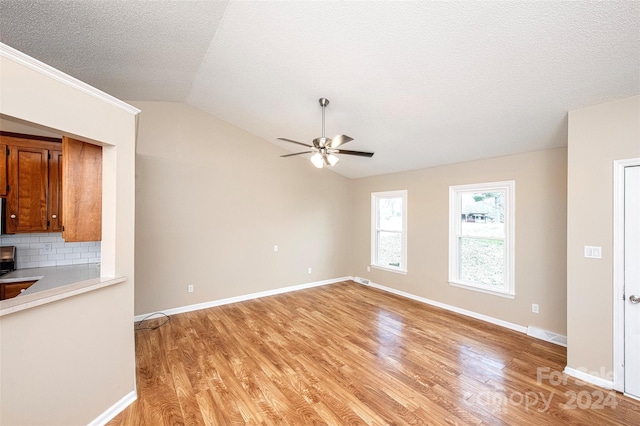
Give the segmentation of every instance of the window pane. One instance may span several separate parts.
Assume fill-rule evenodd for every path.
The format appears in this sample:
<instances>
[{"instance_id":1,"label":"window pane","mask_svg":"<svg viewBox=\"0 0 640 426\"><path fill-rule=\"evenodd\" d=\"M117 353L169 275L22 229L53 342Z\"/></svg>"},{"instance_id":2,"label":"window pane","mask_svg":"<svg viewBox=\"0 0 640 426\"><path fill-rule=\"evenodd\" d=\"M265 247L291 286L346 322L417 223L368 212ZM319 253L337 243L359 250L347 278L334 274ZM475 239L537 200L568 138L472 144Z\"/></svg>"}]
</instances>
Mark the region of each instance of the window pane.
<instances>
[{"instance_id":1,"label":"window pane","mask_svg":"<svg viewBox=\"0 0 640 426\"><path fill-rule=\"evenodd\" d=\"M466 192L460 193L461 209L461 234L464 236L474 236L485 237L504 238L505 234L505 218L504 191L498 191L494 192Z\"/></svg>"},{"instance_id":2,"label":"window pane","mask_svg":"<svg viewBox=\"0 0 640 426\"><path fill-rule=\"evenodd\" d=\"M402 197L395 197L391 198L380 198L378 201L378 223L379 229L391 231L402 231Z\"/></svg>"},{"instance_id":3,"label":"window pane","mask_svg":"<svg viewBox=\"0 0 640 426\"><path fill-rule=\"evenodd\" d=\"M504 242L500 240L492 240L460 238L460 279L467 281L489 286L504 287Z\"/></svg>"},{"instance_id":4,"label":"window pane","mask_svg":"<svg viewBox=\"0 0 640 426\"><path fill-rule=\"evenodd\" d=\"M380 231L378 233L377 262L375 263L381 266L385 266L400 267L401 257L401 246L402 242L401 233Z\"/></svg>"}]
</instances>

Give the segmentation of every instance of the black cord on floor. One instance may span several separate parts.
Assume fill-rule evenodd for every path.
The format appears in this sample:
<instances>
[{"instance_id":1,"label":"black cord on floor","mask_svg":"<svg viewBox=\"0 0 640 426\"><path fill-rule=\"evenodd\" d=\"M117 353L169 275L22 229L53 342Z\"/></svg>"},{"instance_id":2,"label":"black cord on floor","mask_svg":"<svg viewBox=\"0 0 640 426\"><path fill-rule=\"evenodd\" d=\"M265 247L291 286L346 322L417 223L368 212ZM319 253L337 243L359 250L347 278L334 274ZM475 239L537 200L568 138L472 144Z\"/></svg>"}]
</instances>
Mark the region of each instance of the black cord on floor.
<instances>
[{"instance_id":1,"label":"black cord on floor","mask_svg":"<svg viewBox=\"0 0 640 426\"><path fill-rule=\"evenodd\" d=\"M136 324L134 329L135 331L142 330L154 330L162 326L167 323L170 319L171 318L167 315L163 313L159 312L155 312L148 315L141 320L137 323ZM152 327L146 326L142 326L145 321L149 321L150 317L154 316L155 315L160 315L165 317L164 321L158 325Z\"/></svg>"}]
</instances>

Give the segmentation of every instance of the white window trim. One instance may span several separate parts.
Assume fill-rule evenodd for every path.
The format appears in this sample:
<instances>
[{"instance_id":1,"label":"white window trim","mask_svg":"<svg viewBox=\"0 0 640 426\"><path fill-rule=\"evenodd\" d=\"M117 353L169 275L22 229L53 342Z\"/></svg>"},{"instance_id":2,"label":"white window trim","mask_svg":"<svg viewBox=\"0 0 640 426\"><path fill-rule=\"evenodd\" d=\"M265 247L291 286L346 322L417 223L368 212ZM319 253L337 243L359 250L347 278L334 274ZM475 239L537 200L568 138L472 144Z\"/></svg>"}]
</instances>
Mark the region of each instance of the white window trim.
<instances>
[{"instance_id":1,"label":"white window trim","mask_svg":"<svg viewBox=\"0 0 640 426\"><path fill-rule=\"evenodd\" d=\"M377 269L383 270L406 275L407 271L407 198L408 190L394 190L396 191L371 192L371 257L370 266ZM377 199L386 197L402 197L402 221L401 262L401 266L397 268L389 266L383 266L376 264L377 232Z\"/></svg>"},{"instance_id":2,"label":"white window trim","mask_svg":"<svg viewBox=\"0 0 640 426\"><path fill-rule=\"evenodd\" d=\"M449 186L449 285L508 298L515 298L515 180L465 185ZM505 236L504 240L506 256L506 264L504 270L505 285L503 290L498 290L494 288L460 280L458 276L459 267L458 248L458 240L460 228L460 218L461 214L457 192L494 192L503 190L505 194Z\"/></svg>"}]
</instances>

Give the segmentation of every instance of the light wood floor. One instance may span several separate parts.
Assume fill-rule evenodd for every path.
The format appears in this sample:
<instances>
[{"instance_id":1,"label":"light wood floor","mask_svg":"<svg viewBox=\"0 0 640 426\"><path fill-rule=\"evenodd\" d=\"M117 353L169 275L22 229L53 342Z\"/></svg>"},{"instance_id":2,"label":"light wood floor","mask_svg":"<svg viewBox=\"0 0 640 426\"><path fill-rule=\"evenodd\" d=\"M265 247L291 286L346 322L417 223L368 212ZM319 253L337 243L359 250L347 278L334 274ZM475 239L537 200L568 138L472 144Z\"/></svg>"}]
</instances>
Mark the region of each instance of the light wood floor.
<instances>
[{"instance_id":1,"label":"light wood floor","mask_svg":"<svg viewBox=\"0 0 640 426\"><path fill-rule=\"evenodd\" d=\"M351 282L346 282L172 316L170 321L157 330L136 331L137 381L138 400L111 421L108 425L316 425L455 424L492 425L640 425L640 403L616 393L579 383L561 374L566 362L566 349L518 333Z\"/></svg>"}]
</instances>

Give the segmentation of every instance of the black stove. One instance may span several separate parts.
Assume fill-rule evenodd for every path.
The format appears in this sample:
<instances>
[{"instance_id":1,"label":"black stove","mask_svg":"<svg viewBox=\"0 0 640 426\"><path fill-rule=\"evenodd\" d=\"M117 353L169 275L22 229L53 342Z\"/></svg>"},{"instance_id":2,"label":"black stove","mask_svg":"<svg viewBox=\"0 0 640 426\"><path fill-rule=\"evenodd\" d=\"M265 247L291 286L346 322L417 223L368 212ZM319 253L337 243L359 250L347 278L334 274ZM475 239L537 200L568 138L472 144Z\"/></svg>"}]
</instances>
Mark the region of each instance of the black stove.
<instances>
[{"instance_id":1,"label":"black stove","mask_svg":"<svg viewBox=\"0 0 640 426\"><path fill-rule=\"evenodd\" d=\"M16 252L16 246L0 246L0 276L4 275L14 270L15 270Z\"/></svg>"}]
</instances>

